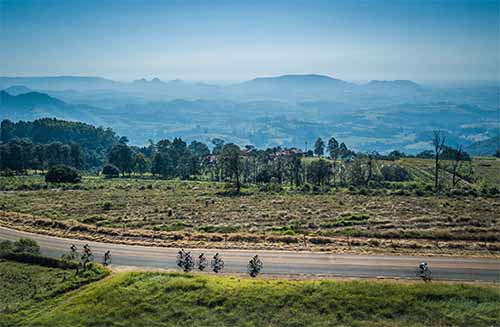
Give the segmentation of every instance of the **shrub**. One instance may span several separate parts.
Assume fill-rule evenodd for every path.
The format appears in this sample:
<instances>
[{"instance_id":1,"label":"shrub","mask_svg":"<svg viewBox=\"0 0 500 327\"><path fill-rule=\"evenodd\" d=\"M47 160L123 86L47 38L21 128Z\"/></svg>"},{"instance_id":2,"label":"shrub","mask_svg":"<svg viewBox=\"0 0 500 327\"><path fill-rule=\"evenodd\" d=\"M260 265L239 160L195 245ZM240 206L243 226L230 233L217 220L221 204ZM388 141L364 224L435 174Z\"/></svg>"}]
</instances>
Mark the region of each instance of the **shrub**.
<instances>
[{"instance_id":1,"label":"shrub","mask_svg":"<svg viewBox=\"0 0 500 327\"><path fill-rule=\"evenodd\" d=\"M113 178L118 177L120 172L118 168L115 166L111 164L108 164L103 168L102 173L107 178Z\"/></svg>"},{"instance_id":2,"label":"shrub","mask_svg":"<svg viewBox=\"0 0 500 327\"><path fill-rule=\"evenodd\" d=\"M45 177L45 181L49 183L77 183L81 182L81 177L75 169L68 166L62 165L56 165L51 167L50 167Z\"/></svg>"},{"instance_id":3,"label":"shrub","mask_svg":"<svg viewBox=\"0 0 500 327\"><path fill-rule=\"evenodd\" d=\"M74 269L78 268L78 263L76 262L57 259L55 258L45 257L38 254L26 253L7 252L5 253L0 253L0 258L17 262L30 264L34 264L46 267L54 268L69 269Z\"/></svg>"},{"instance_id":4,"label":"shrub","mask_svg":"<svg viewBox=\"0 0 500 327\"><path fill-rule=\"evenodd\" d=\"M12 177L15 176L15 172L9 168L8 168L4 170L3 169L0 173L0 176L8 177Z\"/></svg>"},{"instance_id":5,"label":"shrub","mask_svg":"<svg viewBox=\"0 0 500 327\"><path fill-rule=\"evenodd\" d=\"M14 242L13 245L12 251L18 253L25 253L29 254L38 255L40 254L40 248L38 244L34 240L27 238L20 238L20 239Z\"/></svg>"},{"instance_id":6,"label":"shrub","mask_svg":"<svg viewBox=\"0 0 500 327\"><path fill-rule=\"evenodd\" d=\"M108 211L112 209L112 203L108 201L107 201L103 203L103 210Z\"/></svg>"},{"instance_id":7,"label":"shrub","mask_svg":"<svg viewBox=\"0 0 500 327\"><path fill-rule=\"evenodd\" d=\"M0 241L0 255L2 255L4 253L12 252L13 248L13 242L9 241L10 240Z\"/></svg>"},{"instance_id":8,"label":"shrub","mask_svg":"<svg viewBox=\"0 0 500 327\"><path fill-rule=\"evenodd\" d=\"M386 165L381 168L381 172L383 176L384 180L389 181L401 182L410 180L410 176L409 172L405 168L398 165Z\"/></svg>"},{"instance_id":9,"label":"shrub","mask_svg":"<svg viewBox=\"0 0 500 327\"><path fill-rule=\"evenodd\" d=\"M283 191L283 190L282 186L278 183L271 182L273 183L262 184L259 189L260 192L272 192L279 193Z\"/></svg>"},{"instance_id":10,"label":"shrub","mask_svg":"<svg viewBox=\"0 0 500 327\"><path fill-rule=\"evenodd\" d=\"M14 242L7 240L0 242L0 255L3 256L9 254L19 254L36 255L40 255L40 248L38 244L34 240L27 238L21 238Z\"/></svg>"},{"instance_id":11,"label":"shrub","mask_svg":"<svg viewBox=\"0 0 500 327\"><path fill-rule=\"evenodd\" d=\"M306 184L302 185L302 186L300 190L303 192L310 192L311 188L309 184Z\"/></svg>"},{"instance_id":12,"label":"shrub","mask_svg":"<svg viewBox=\"0 0 500 327\"><path fill-rule=\"evenodd\" d=\"M487 196L489 195L493 196L499 194L499 190L494 186L484 186L481 190L482 194Z\"/></svg>"}]
</instances>

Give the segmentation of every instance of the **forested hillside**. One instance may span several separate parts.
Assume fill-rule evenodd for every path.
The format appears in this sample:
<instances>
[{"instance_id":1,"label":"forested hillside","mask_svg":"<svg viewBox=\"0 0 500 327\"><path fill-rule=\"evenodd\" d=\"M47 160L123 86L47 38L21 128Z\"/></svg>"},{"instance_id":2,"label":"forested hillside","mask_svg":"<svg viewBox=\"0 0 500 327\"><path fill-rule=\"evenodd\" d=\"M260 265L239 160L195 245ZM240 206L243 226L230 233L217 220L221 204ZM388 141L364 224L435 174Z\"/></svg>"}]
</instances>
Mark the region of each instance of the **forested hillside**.
<instances>
[{"instance_id":1,"label":"forested hillside","mask_svg":"<svg viewBox=\"0 0 500 327\"><path fill-rule=\"evenodd\" d=\"M0 128L0 138L4 154L3 157L6 157L5 152L8 151L11 157L25 153L27 158L42 161L68 164L67 159L60 159L67 153L70 158L71 148L75 151L76 146L80 147L83 153L82 165L76 168L90 168L102 166L109 150L119 139L113 130L109 128L95 127L91 125L79 122L74 122L45 118L30 122L20 121L16 123L9 120L2 121ZM36 149L42 158L37 157L36 153L32 153ZM39 168L47 166L42 163ZM79 166L71 162L73 166ZM53 155L49 154L53 151Z\"/></svg>"}]
</instances>

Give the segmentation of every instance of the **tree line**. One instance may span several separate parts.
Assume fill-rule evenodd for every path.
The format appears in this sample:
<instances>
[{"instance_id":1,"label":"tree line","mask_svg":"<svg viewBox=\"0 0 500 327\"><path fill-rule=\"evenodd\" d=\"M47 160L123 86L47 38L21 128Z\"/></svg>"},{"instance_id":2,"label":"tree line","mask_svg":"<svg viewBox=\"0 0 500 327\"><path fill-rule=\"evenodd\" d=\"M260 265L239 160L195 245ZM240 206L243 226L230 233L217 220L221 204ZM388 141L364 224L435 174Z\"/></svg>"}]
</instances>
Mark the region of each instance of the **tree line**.
<instances>
[{"instance_id":1,"label":"tree line","mask_svg":"<svg viewBox=\"0 0 500 327\"><path fill-rule=\"evenodd\" d=\"M109 163L102 172L109 177L134 173L143 174L148 172L157 177L167 179L177 178L182 179L203 178L213 181L233 183L236 192L240 192L242 184L256 184L265 189L274 188L278 189L285 184L297 188L301 187L350 186L366 186L383 181L396 182L411 180L411 174L406 168L395 164L379 164L380 160L395 160L409 156L395 150L387 155L381 155L375 152L367 153L357 153L351 150L344 144L331 137L326 143L319 137L314 145L314 149L305 152L300 149L276 147L265 149L258 149L251 145L243 147L217 139L212 140L211 148L202 142L194 141L189 144L179 138L161 140L146 147L131 147L127 145L127 140L122 138L111 150L108 159ZM432 144L439 141L439 146L430 153L424 153L416 156L435 159L435 188L440 189L440 171L451 175L453 188L461 181L469 181L473 173L470 156L460 147L454 148L444 145L444 135L440 132L434 132Z\"/></svg>"},{"instance_id":2,"label":"tree line","mask_svg":"<svg viewBox=\"0 0 500 327\"><path fill-rule=\"evenodd\" d=\"M50 167L56 165L66 165L79 170L85 168L85 154L80 144L72 142L68 144L64 144L60 142L54 142L47 144L34 144L30 139L14 139L6 143L0 143L0 170L21 173L25 173L29 170L44 171Z\"/></svg>"},{"instance_id":3,"label":"tree line","mask_svg":"<svg viewBox=\"0 0 500 327\"><path fill-rule=\"evenodd\" d=\"M123 139L111 148L108 159L109 164L102 170L106 176L113 177L135 173L142 174L149 172L155 176L166 179L177 178L181 179L204 178L214 181L234 183L235 191L239 192L242 184L250 183L277 187L288 184L297 188L307 184L320 187L330 184L349 185L347 184L367 185L375 179L375 164L376 156L360 154L348 149L346 145L331 137L326 146L319 137L313 151L304 152L300 149L276 147L265 149L258 149L250 144L242 148L232 143L226 143L220 139L212 139L212 151L205 143L194 141L188 144L180 138L166 139L142 148L127 146L127 140ZM410 176L396 171L385 171L384 175L389 179L399 179ZM323 156L326 149L328 156Z\"/></svg>"},{"instance_id":4,"label":"tree line","mask_svg":"<svg viewBox=\"0 0 500 327\"><path fill-rule=\"evenodd\" d=\"M91 125L52 119L42 119L31 122L13 122L5 120L1 123L0 170L11 170L18 173L24 173L28 170L43 171L54 165L65 165L80 170L96 169L104 166L102 173L108 177L125 176L133 173L143 175L147 173L162 179L202 179L233 183L236 191L240 192L242 184L257 184L264 188L279 188L284 185L296 187L321 187L333 185L348 186L365 186L382 181L406 181L411 179L411 173L404 167L394 164L379 165L379 160L395 160L409 156L396 150L384 156L375 152L357 153L349 149L345 144L332 137L325 141L318 137L312 149L307 151L296 148L275 147L266 149L258 149L251 145L243 147L215 138L210 145L197 141L188 143L180 138L166 139L141 147L129 146L127 137L119 137L110 129L97 128ZM453 186L462 180L467 180L473 173L469 155L463 151L461 147L453 148L445 145L443 132L434 132L432 142L434 149L420 153L415 157L435 159L435 189L439 188L439 171L451 174Z\"/></svg>"}]
</instances>

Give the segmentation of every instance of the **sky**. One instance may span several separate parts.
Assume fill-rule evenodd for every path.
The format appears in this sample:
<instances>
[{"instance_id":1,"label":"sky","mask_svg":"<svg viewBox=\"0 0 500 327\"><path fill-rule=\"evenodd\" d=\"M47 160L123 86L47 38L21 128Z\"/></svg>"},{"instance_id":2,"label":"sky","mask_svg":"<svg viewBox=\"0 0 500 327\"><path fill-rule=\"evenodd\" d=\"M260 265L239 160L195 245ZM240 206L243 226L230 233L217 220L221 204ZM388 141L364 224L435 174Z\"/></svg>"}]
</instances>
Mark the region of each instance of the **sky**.
<instances>
[{"instance_id":1,"label":"sky","mask_svg":"<svg viewBox=\"0 0 500 327\"><path fill-rule=\"evenodd\" d=\"M418 81L447 80L499 80L500 40L499 13L500 1L464 0L305 1L236 1L138 1L91 1L46 1L0 0L0 76L33 76L74 75L99 76L119 80L158 77L165 80L176 79L208 81L238 81L264 76L316 73L352 81L406 79Z\"/></svg>"}]
</instances>

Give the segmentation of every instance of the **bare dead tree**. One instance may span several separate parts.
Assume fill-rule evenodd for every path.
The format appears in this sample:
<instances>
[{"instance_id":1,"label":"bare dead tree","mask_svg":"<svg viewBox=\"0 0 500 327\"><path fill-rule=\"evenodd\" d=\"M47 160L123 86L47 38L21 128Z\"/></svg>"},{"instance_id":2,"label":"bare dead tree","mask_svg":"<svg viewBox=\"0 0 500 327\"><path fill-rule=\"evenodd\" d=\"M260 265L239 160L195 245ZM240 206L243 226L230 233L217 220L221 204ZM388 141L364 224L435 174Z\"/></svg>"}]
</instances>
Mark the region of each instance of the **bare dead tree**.
<instances>
[{"instance_id":1,"label":"bare dead tree","mask_svg":"<svg viewBox=\"0 0 500 327\"><path fill-rule=\"evenodd\" d=\"M440 160L440 156L444 148L445 138L443 132L439 131L434 131L433 134L432 143L434 147L435 161L435 172L434 176L435 182L435 189L438 190L439 188L439 172Z\"/></svg>"},{"instance_id":2,"label":"bare dead tree","mask_svg":"<svg viewBox=\"0 0 500 327\"><path fill-rule=\"evenodd\" d=\"M454 188L460 180L458 173L461 167L463 159L463 152L462 147L463 146L459 145L456 150L454 157L454 160L452 164L452 184Z\"/></svg>"},{"instance_id":3,"label":"bare dead tree","mask_svg":"<svg viewBox=\"0 0 500 327\"><path fill-rule=\"evenodd\" d=\"M372 179L373 175L373 171L376 165L377 165L376 154L377 153L369 153L367 157L366 164L367 168L367 172L366 183L365 181L366 186L369 186L369 184Z\"/></svg>"}]
</instances>

